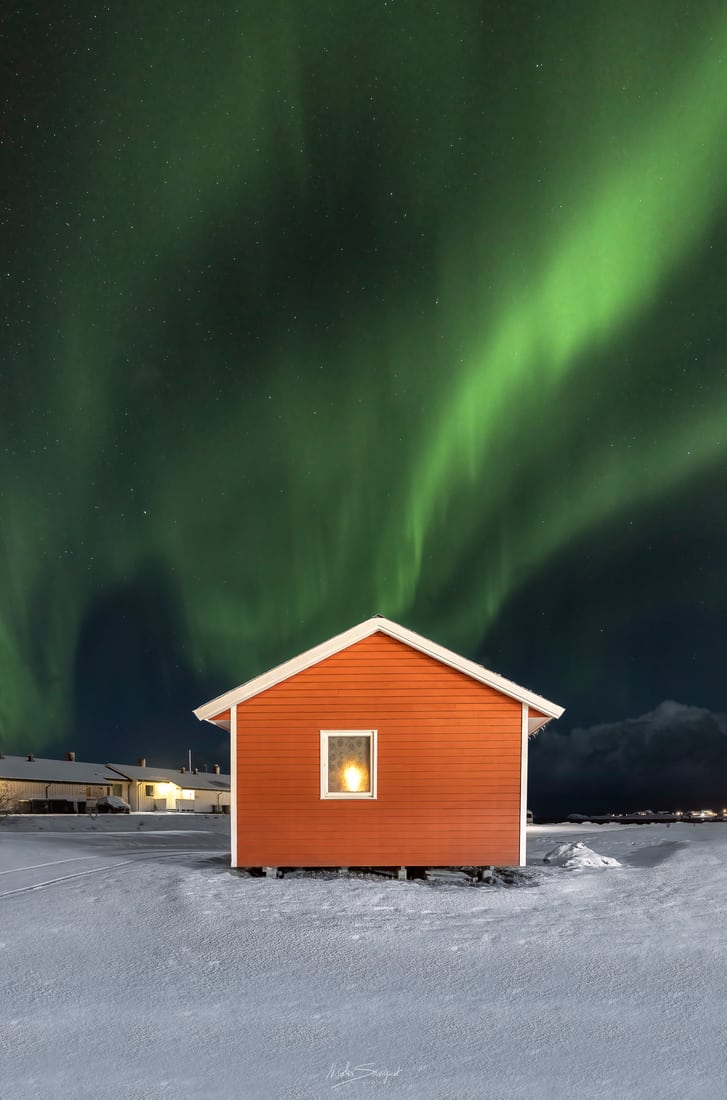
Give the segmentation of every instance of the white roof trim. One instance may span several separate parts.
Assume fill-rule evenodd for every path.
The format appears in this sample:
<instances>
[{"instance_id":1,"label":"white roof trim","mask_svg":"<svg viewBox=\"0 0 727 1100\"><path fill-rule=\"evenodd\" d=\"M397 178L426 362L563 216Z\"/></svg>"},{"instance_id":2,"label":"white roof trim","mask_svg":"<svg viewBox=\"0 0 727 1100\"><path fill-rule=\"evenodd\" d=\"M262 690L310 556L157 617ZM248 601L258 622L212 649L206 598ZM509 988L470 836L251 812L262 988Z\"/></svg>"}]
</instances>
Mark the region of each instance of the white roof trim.
<instances>
[{"instance_id":1,"label":"white roof trim","mask_svg":"<svg viewBox=\"0 0 727 1100\"><path fill-rule=\"evenodd\" d=\"M253 679L223 694L194 710L194 714L201 720L212 720L215 715L264 691L364 639L379 631L498 691L547 715L549 719L558 718L563 714L564 708L465 658L382 616L375 616Z\"/></svg>"}]
</instances>

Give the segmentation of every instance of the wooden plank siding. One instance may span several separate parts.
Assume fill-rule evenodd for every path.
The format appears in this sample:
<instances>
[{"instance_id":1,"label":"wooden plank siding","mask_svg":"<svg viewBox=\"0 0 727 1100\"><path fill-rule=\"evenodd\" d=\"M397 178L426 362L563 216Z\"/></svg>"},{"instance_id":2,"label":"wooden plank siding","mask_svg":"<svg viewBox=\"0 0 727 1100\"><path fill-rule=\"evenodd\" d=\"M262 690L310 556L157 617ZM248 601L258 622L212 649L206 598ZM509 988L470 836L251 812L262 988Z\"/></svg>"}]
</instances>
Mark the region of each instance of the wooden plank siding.
<instances>
[{"instance_id":1,"label":"wooden plank siding","mask_svg":"<svg viewBox=\"0 0 727 1100\"><path fill-rule=\"evenodd\" d=\"M376 633L237 705L237 866L354 866L511 865L519 862L522 707L519 702L382 633ZM378 730L377 799L320 799L320 730Z\"/></svg>"},{"instance_id":2,"label":"wooden plank siding","mask_svg":"<svg viewBox=\"0 0 727 1100\"><path fill-rule=\"evenodd\" d=\"M43 802L64 801L79 804L83 807L92 806L100 796L113 793L116 788L123 798L127 798L128 784L119 777L119 782L93 783L80 782L76 783L57 781L47 783L41 780L0 779L0 788L6 794L13 812L15 812L18 803L36 800Z\"/></svg>"},{"instance_id":3,"label":"wooden plank siding","mask_svg":"<svg viewBox=\"0 0 727 1100\"><path fill-rule=\"evenodd\" d=\"M112 784L96 784L53 782L46 783L40 780L31 781L27 780L9 779L0 781L0 787L6 788L9 799L18 800L56 800L85 801L91 797L95 798L101 794L111 793ZM91 796L87 795L88 789L99 792ZM123 785L120 778L118 786Z\"/></svg>"}]
</instances>

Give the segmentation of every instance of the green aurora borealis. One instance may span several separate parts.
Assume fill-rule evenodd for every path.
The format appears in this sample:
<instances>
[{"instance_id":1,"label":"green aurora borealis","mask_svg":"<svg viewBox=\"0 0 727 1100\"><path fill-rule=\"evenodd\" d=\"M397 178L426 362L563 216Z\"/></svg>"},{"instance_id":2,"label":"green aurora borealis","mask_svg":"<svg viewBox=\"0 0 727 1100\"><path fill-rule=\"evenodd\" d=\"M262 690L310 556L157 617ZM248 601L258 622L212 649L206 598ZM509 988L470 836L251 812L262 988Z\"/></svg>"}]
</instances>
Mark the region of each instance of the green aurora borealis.
<instances>
[{"instance_id":1,"label":"green aurora borealis","mask_svg":"<svg viewBox=\"0 0 727 1100\"><path fill-rule=\"evenodd\" d=\"M727 361L722 264L727 196L727 15L722 4L649 3L279 2L194 7L160 2L102 11L79 5L6 19L6 56L13 61L2 160L13 186L5 213L2 391L2 554L0 743L8 752L59 745L96 712L99 738L133 737L102 718L128 696L127 712L163 730L181 678L190 686L185 708L378 611L497 668L570 707L584 668L570 653L559 683L541 679L536 662L512 660L518 637L534 627L518 600L547 588L546 637L558 640L560 603L596 599L572 562L608 543L608 569L593 583L605 605L648 622L658 602L674 598L672 578L641 592L620 589L629 555L641 556L635 576L660 570L642 562L687 500L702 502L689 523L703 522L724 488ZM723 552L709 564L671 554L704 581L701 598L719 603ZM144 642L113 619L143 604ZM587 687L620 676L616 666L588 672Z\"/></svg>"}]
</instances>

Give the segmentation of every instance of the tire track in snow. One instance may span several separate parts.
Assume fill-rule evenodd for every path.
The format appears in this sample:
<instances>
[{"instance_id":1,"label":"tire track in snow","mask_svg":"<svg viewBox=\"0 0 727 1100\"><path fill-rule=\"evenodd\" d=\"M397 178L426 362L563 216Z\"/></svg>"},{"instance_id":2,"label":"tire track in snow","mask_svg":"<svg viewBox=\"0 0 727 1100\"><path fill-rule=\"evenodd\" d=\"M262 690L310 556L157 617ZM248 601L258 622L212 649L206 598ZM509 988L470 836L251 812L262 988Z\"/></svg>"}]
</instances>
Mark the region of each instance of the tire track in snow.
<instances>
[{"instance_id":1,"label":"tire track in snow","mask_svg":"<svg viewBox=\"0 0 727 1100\"><path fill-rule=\"evenodd\" d=\"M137 862L137 860L128 860L117 863L94 868L23 887L0 893L0 899L43 889L82 877L131 865Z\"/></svg>"},{"instance_id":2,"label":"tire track in snow","mask_svg":"<svg viewBox=\"0 0 727 1100\"><path fill-rule=\"evenodd\" d=\"M66 859L50 861L38 864L12 868L0 871L0 875L4 875L22 872L76 861L81 861L92 858L91 856L85 856L81 857L71 857Z\"/></svg>"},{"instance_id":3,"label":"tire track in snow","mask_svg":"<svg viewBox=\"0 0 727 1100\"><path fill-rule=\"evenodd\" d=\"M157 851L145 852L135 858L78 872L22 887L0 893L0 899L18 895L43 889L93 874L125 867L142 862L146 859L162 856L166 859L172 859L192 856L209 855L208 850L201 850L197 852L170 852L166 849ZM1 873L19 872L93 857L87 856L41 864L31 867L15 868Z\"/></svg>"}]
</instances>

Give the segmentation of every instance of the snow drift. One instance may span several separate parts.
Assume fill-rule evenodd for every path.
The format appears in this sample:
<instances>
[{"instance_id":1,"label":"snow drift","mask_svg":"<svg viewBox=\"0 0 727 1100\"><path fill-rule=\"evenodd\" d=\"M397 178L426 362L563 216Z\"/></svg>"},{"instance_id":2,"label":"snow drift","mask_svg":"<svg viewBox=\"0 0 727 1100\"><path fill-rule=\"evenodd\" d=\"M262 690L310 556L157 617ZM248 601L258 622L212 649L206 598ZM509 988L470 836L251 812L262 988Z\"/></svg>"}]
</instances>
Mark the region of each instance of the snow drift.
<instances>
[{"instance_id":1,"label":"snow drift","mask_svg":"<svg viewBox=\"0 0 727 1100\"><path fill-rule=\"evenodd\" d=\"M542 862L570 869L583 868L594 868L617 867L622 865L615 858L603 856L589 848L581 841L568 843L562 843L553 848L545 856Z\"/></svg>"}]
</instances>

